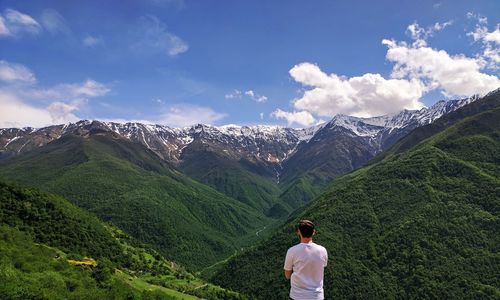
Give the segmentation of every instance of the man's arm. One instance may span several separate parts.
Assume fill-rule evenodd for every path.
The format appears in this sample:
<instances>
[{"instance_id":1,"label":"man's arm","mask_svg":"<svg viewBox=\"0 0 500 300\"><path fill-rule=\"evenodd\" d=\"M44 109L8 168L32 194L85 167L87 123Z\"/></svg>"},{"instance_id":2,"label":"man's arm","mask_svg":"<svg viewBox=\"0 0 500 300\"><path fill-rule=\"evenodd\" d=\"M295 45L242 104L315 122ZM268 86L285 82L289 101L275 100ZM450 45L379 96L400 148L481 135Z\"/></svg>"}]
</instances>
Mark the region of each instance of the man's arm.
<instances>
[{"instance_id":1,"label":"man's arm","mask_svg":"<svg viewBox=\"0 0 500 300\"><path fill-rule=\"evenodd\" d=\"M284 265L284 275L287 280L289 280L290 279L293 272L293 254L289 249L287 252Z\"/></svg>"}]
</instances>

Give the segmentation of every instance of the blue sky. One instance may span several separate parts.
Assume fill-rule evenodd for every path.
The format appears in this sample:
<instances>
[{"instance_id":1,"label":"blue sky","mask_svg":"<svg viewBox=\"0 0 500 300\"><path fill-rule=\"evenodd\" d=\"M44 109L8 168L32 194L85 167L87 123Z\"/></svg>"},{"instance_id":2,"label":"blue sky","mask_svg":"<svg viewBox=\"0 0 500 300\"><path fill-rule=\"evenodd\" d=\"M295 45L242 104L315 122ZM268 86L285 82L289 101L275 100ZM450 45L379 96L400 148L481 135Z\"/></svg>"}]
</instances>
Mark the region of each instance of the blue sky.
<instances>
[{"instance_id":1,"label":"blue sky","mask_svg":"<svg viewBox=\"0 0 500 300\"><path fill-rule=\"evenodd\" d=\"M1 0L0 9L0 127L21 126L39 126L85 119L152 122L173 126L185 126L196 123L253 125L258 124L278 124L298 127L314 125L339 113L367 117L429 106L439 100L482 94L499 87L500 1L234 1L190 0L99 1L25 1Z\"/></svg>"}]
</instances>

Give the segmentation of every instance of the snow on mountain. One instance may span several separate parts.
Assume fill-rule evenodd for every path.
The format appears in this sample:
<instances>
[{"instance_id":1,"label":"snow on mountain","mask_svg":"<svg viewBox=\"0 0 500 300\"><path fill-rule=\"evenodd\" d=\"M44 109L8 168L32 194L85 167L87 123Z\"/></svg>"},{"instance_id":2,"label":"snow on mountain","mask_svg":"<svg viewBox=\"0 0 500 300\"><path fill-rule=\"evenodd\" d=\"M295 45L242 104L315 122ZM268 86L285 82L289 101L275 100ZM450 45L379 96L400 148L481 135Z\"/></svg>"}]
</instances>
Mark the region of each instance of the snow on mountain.
<instances>
[{"instance_id":1,"label":"snow on mountain","mask_svg":"<svg viewBox=\"0 0 500 300\"><path fill-rule=\"evenodd\" d=\"M446 101L442 100L428 108L423 108L419 110L404 110L399 113L369 118L364 118L342 115L336 115L328 124L329 127L339 126L348 129L358 136L369 137L374 138L386 130L398 129L410 126L416 127L432 123L441 116L457 109L477 99L477 95L469 98L458 100L454 100Z\"/></svg>"},{"instance_id":2,"label":"snow on mountain","mask_svg":"<svg viewBox=\"0 0 500 300\"><path fill-rule=\"evenodd\" d=\"M319 131L339 127L347 129L353 135L380 141L382 135L386 136L396 129L407 128L413 128L433 122L437 118L477 99L477 96L466 99L447 101L440 101L431 107L418 110L404 110L395 114L369 118L364 118L342 115L336 115L330 122L303 129L298 129L272 125L241 126L235 125L214 126L201 124L183 128L173 128L163 125L145 124L133 122L125 123L107 122L84 120L78 122L41 128L0 129L0 155L10 155L41 146L53 140L70 133L84 134L90 132L110 132L131 141L141 143L164 159L175 162L180 160L184 150L195 141L221 151L234 158L243 158L251 160L259 160L270 163L279 163L291 156L298 144L303 142L308 143Z\"/></svg>"}]
</instances>

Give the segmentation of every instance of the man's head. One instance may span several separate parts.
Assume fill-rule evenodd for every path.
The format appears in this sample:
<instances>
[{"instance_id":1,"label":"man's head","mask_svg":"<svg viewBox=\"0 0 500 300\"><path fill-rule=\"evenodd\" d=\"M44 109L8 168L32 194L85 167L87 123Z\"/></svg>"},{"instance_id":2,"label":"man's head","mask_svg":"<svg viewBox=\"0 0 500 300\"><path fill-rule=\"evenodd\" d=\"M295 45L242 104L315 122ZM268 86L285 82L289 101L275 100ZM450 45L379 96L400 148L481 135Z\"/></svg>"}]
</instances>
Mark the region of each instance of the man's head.
<instances>
[{"instance_id":1,"label":"man's head","mask_svg":"<svg viewBox=\"0 0 500 300\"><path fill-rule=\"evenodd\" d=\"M299 234L300 232L301 237L307 238L311 237L315 234L315 230L314 223L308 220L300 220L297 225L297 230Z\"/></svg>"}]
</instances>

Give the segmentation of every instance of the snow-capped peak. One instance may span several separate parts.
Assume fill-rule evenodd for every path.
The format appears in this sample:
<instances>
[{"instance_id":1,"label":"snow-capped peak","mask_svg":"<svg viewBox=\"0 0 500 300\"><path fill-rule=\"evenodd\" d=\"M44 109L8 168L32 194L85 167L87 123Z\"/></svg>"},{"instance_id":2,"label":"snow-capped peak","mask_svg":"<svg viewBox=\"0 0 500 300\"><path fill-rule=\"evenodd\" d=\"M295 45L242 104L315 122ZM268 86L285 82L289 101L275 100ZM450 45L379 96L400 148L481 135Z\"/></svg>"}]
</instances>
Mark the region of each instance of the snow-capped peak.
<instances>
[{"instance_id":1,"label":"snow-capped peak","mask_svg":"<svg viewBox=\"0 0 500 300\"><path fill-rule=\"evenodd\" d=\"M472 97L459 100L451 100L447 101L443 100L439 101L429 108L423 108L419 110L404 110L397 113L374 117L365 118L343 115L341 114L337 115L328 123L330 127L338 126L348 129L358 136L369 137L375 137L383 131L388 130L400 129L410 126L414 127L428 124L433 122L440 117L465 105L477 99L477 95Z\"/></svg>"},{"instance_id":2,"label":"snow-capped peak","mask_svg":"<svg viewBox=\"0 0 500 300\"><path fill-rule=\"evenodd\" d=\"M307 143L314 138L319 131L341 128L347 129L350 135L370 139L373 144L381 144L389 135L393 135L395 130L401 134L416 127L431 123L441 116L477 99L477 96L465 99L448 101L440 101L431 107L418 110L404 110L398 113L368 118L356 117L338 114L329 122L301 129L272 125L265 125L243 126L231 124L222 126L199 124L190 127L174 128L163 125L134 122L123 123L92 120L82 120L77 122L40 128L0 129L0 150L16 152L19 148L24 151L41 146L66 134L102 134L109 131L118 137L142 144L163 158L175 162L181 160L184 149L196 141L193 147L207 147L211 149L218 149L223 153L237 159L259 160L271 163L279 163L291 155L298 145L303 142Z\"/></svg>"}]
</instances>

